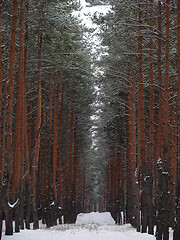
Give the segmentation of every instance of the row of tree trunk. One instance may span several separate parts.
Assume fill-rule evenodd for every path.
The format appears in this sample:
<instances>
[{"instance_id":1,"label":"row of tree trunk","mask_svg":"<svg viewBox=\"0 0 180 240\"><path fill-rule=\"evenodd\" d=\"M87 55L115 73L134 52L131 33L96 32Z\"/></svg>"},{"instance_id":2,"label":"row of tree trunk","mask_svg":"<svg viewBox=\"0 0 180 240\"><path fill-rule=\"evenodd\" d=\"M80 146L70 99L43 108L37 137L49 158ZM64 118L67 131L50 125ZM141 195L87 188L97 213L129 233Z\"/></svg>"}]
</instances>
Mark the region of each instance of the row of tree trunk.
<instances>
[{"instance_id":1,"label":"row of tree trunk","mask_svg":"<svg viewBox=\"0 0 180 240\"><path fill-rule=\"evenodd\" d=\"M173 239L180 239L180 223L179 219L180 189L179 139L180 87L180 1L177 0L176 7L176 48L177 57L176 62L177 78L171 75L171 59L170 53L171 49L170 34L171 25L170 12L174 3L169 0L156 2L152 0L147 3L143 1L138 1L137 6L137 13L138 19L137 23L138 43L135 56L131 58L128 71L128 78L126 106L127 121L126 138L125 142L126 146L125 149L118 140L113 149L113 155L107 167L107 193L105 199L107 209L109 209L117 223L122 223L122 217L121 213L123 211L124 221L132 224L138 231L156 234L156 240L169 239L169 228L172 227L174 231ZM154 6L158 7L158 16L156 19L158 26L157 32L158 36L157 44L154 45L155 34L154 17ZM143 41L147 39L144 35L145 30L148 34L148 51L145 57ZM148 25L144 24L142 18L144 7L142 6L146 6L146 16L148 20ZM148 73L149 83L145 86L144 77L145 73L144 68L148 69ZM148 93L148 108L145 98L145 88ZM164 32L162 34L162 25L163 17L165 22ZM162 55L162 42L164 49L164 59ZM155 50L157 54L157 58L153 58ZM154 233L154 228L155 224L157 227L156 233ZM146 66L142 63L146 57ZM156 75L159 79L154 79L156 67ZM147 54L148 58L149 67L147 65ZM154 88L156 83L159 88ZM161 36L164 34L164 42ZM162 17L162 7L164 15Z\"/></svg>"},{"instance_id":2,"label":"row of tree trunk","mask_svg":"<svg viewBox=\"0 0 180 240\"><path fill-rule=\"evenodd\" d=\"M30 91L30 102L27 98L28 92L26 85L27 79L28 32L28 21L25 26L24 16L25 6L28 10L29 5L29 1L19 0L21 1L13 0L11 35L9 62L8 61L9 68L3 64L2 58L1 33L1 24L0 28L0 126L0 234L0 240L2 232L2 220L5 220L5 235L12 235L14 230L18 232L25 227L30 230L30 223L33 223L33 229L39 228L39 219L42 219L45 224L49 227L57 223L57 218L61 224L64 215L64 223L74 223L77 215L82 209L85 196L84 185L84 178L79 158L78 123L78 117L72 96L68 96L68 84L61 82L61 77L57 70L50 66L51 70L48 74L49 77L48 82L49 86L47 100L42 98L42 52L43 38L42 34L38 34L37 51L37 76L36 81L32 85L36 92ZM16 47L16 41L18 31L19 48ZM2 1L0 1L0 21L1 17ZM4 84L3 75L8 75ZM13 229L12 221L15 221L15 229ZM19 30L17 30L17 21L19 21ZM41 104L46 101L46 108ZM17 9L20 8L19 15ZM14 66L18 66L18 71Z\"/></svg>"}]
</instances>

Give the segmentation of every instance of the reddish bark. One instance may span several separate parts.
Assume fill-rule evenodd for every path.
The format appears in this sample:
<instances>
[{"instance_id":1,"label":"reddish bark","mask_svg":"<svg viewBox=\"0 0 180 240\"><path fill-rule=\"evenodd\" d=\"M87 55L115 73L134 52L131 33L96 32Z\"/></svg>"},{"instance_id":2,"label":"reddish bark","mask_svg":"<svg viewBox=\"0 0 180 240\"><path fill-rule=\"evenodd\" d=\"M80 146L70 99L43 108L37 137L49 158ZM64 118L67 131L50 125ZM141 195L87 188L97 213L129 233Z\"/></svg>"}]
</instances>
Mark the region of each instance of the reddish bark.
<instances>
[{"instance_id":1,"label":"reddish bark","mask_svg":"<svg viewBox=\"0 0 180 240\"><path fill-rule=\"evenodd\" d=\"M3 112L2 121L2 132L1 147L1 154L0 169L1 173L0 178L1 176L0 180L0 184L4 183L3 182L4 172L4 164L5 160L4 162L5 156L5 134L6 118L6 106L7 90L7 80L5 84L4 99L5 99Z\"/></svg>"},{"instance_id":2,"label":"reddish bark","mask_svg":"<svg viewBox=\"0 0 180 240\"><path fill-rule=\"evenodd\" d=\"M178 140L177 136L178 136L177 132L178 110L177 98L175 98L176 91L174 86L173 85L172 90L175 92L172 92L173 94L171 98L172 100L170 103L171 107L170 116L170 144L171 142L170 149L170 172L173 184L173 190L174 196L175 196L177 180L177 168L178 170L177 161L177 155L178 151L177 144ZM172 84L174 85L174 83Z\"/></svg>"},{"instance_id":3,"label":"reddish bark","mask_svg":"<svg viewBox=\"0 0 180 240\"><path fill-rule=\"evenodd\" d=\"M157 152L156 161L154 162L155 186L155 195L157 195L157 161L162 158L162 150L163 136L163 132L162 111L163 92L162 91L163 84L162 83L162 66L161 55L162 49L161 51L162 45L162 39L161 41L162 33L162 26L161 28L162 19L161 1L158 1L158 63L157 61L158 67L158 74L159 92L159 97L158 116L158 127L157 132L158 130L157 139Z\"/></svg>"},{"instance_id":4,"label":"reddish bark","mask_svg":"<svg viewBox=\"0 0 180 240\"><path fill-rule=\"evenodd\" d=\"M143 175L145 170L146 160L146 145L145 126L144 107L144 102L143 83L143 53L142 44L143 40L142 33L142 7L140 3L139 6L138 18L139 22L139 28L138 47L138 56L139 76L139 87L138 106L138 133L137 131L138 137L138 169L141 165L142 175Z\"/></svg>"},{"instance_id":5,"label":"reddish bark","mask_svg":"<svg viewBox=\"0 0 180 240\"><path fill-rule=\"evenodd\" d=\"M72 173L73 167L72 169L73 161L72 163L73 157L73 134L74 118L74 107L72 102L71 112L70 127L70 139L69 154L69 168L68 173L69 171L68 175L70 176L68 176L70 188L72 188Z\"/></svg>"},{"instance_id":6,"label":"reddish bark","mask_svg":"<svg viewBox=\"0 0 180 240\"><path fill-rule=\"evenodd\" d=\"M63 192L62 189L62 174L61 159L61 139L62 135L61 137L62 127L63 113L64 107L63 109L64 101L64 91L62 86L61 96L60 115L59 130L59 134L58 147L59 145L58 150L58 169L59 185L59 205L61 205L62 193Z\"/></svg>"},{"instance_id":7,"label":"reddish bark","mask_svg":"<svg viewBox=\"0 0 180 240\"><path fill-rule=\"evenodd\" d=\"M66 136L65 145L66 143L65 148L65 164L64 171L65 189L65 193L66 197L68 195L69 185L68 172L69 164L68 160L69 154L69 136L68 132L69 128L69 108L67 103L66 110Z\"/></svg>"},{"instance_id":8,"label":"reddish bark","mask_svg":"<svg viewBox=\"0 0 180 240\"><path fill-rule=\"evenodd\" d=\"M57 161L57 155L58 137L58 106L59 88L57 81L55 84L54 93L54 112L53 129L53 153L52 157L53 161L53 177L52 175L53 183L53 189L55 203L57 200L57 196L56 179Z\"/></svg>"},{"instance_id":9,"label":"reddish bark","mask_svg":"<svg viewBox=\"0 0 180 240\"><path fill-rule=\"evenodd\" d=\"M78 151L77 136L77 132L78 128L77 127L78 122L77 115L75 121L74 137L74 151L73 166L73 178L72 176L73 182L73 186L75 198L75 207L77 204L77 175L78 173L77 171L78 167L77 169L78 163Z\"/></svg>"},{"instance_id":10,"label":"reddish bark","mask_svg":"<svg viewBox=\"0 0 180 240\"><path fill-rule=\"evenodd\" d=\"M27 74L27 62L28 44L28 25L26 22L25 30L25 34L24 38L25 43L24 52L24 73L23 90L23 105L22 109L23 123L24 124L23 131L24 150L24 156L25 166L25 170L28 171L26 175L26 180L28 183L30 179L29 164L29 151L28 134L28 128L27 111L27 105L26 92ZM29 6L29 1L27 0L26 3L26 8L28 12Z\"/></svg>"},{"instance_id":11,"label":"reddish bark","mask_svg":"<svg viewBox=\"0 0 180 240\"><path fill-rule=\"evenodd\" d=\"M149 74L150 94L150 98L149 117L149 134L148 139L149 137L148 150L148 166L150 177L152 174L153 165L154 157L153 147L154 139L154 90L153 71L153 35L152 37L153 29L153 0L150 0L150 24L149 31L150 29L149 55Z\"/></svg>"},{"instance_id":12,"label":"reddish bark","mask_svg":"<svg viewBox=\"0 0 180 240\"><path fill-rule=\"evenodd\" d=\"M13 156L12 137L12 125L13 107L13 103L14 83L14 74L15 68L14 70L15 64L15 53L16 35L17 15L18 1L16 0L14 0L13 3L12 21L11 34L11 45L10 49L9 68L9 78L7 94L8 95L7 106L7 147L6 145L7 151L7 163L9 178L9 180L11 180L13 169Z\"/></svg>"},{"instance_id":13,"label":"reddish bark","mask_svg":"<svg viewBox=\"0 0 180 240\"><path fill-rule=\"evenodd\" d=\"M44 177L43 186L43 195L44 207L46 207L48 195L48 173L47 175L48 170L47 157L47 138L48 134L47 125L48 115L46 112L46 122L45 126L44 147L44 159L43 164L44 162L43 166L44 165L43 171L44 169L43 173Z\"/></svg>"},{"instance_id":14,"label":"reddish bark","mask_svg":"<svg viewBox=\"0 0 180 240\"><path fill-rule=\"evenodd\" d=\"M31 154L33 150L33 145L34 141L33 136L33 104L34 106L33 99L33 88L31 83L30 99L29 108L28 124L28 145L29 153Z\"/></svg>"},{"instance_id":15,"label":"reddish bark","mask_svg":"<svg viewBox=\"0 0 180 240\"><path fill-rule=\"evenodd\" d=\"M41 56L42 40L42 36L39 36L38 39L39 48L38 53L38 80L37 99L37 103L36 122L36 132L35 145L33 154L32 169L32 191L33 195L32 199L33 215L33 219L34 223L33 224L33 228L35 229L39 228L37 213L36 198L36 174L39 157L40 149L40 140L41 140L40 136L41 126Z\"/></svg>"},{"instance_id":16,"label":"reddish bark","mask_svg":"<svg viewBox=\"0 0 180 240\"><path fill-rule=\"evenodd\" d=\"M49 97L49 132L50 142L51 143L52 134L52 91L53 93L52 88L52 71L51 69L50 76L50 82ZM50 146L52 145L50 144Z\"/></svg>"}]
</instances>

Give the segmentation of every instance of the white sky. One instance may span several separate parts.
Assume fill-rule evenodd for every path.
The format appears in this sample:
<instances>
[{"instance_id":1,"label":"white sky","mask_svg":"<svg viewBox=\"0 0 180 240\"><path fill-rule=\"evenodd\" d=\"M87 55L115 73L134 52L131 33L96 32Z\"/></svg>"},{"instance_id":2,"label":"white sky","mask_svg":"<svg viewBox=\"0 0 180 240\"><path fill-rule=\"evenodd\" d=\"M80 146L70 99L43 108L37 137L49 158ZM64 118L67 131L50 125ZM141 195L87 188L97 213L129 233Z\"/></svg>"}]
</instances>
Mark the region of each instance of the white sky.
<instances>
[{"instance_id":1,"label":"white sky","mask_svg":"<svg viewBox=\"0 0 180 240\"><path fill-rule=\"evenodd\" d=\"M111 10L110 5L102 5L92 6L84 0L79 0L81 5L81 9L80 11L76 11L75 14L76 15L82 20L82 24L89 28L94 28L94 29L93 33L84 33L85 40L86 38L91 44L91 51L93 58L96 54L96 58L98 59L103 55L103 51L102 54L97 53L98 49L102 48L101 44L101 40L98 36L98 34L100 30L98 26L94 23L92 22L92 18L95 13L104 14ZM101 108L102 102L98 101L93 102L93 105L96 109L95 113L91 116L91 120L95 121L94 122L95 127L96 126L99 119L99 113L101 112ZM97 131L94 130L94 126L92 126L92 148L96 146L96 137ZM103 74L102 70L96 67L97 68L93 68L94 70L94 75L96 78L99 73ZM94 91L97 95L100 93L101 89L96 85L94 85Z\"/></svg>"},{"instance_id":2,"label":"white sky","mask_svg":"<svg viewBox=\"0 0 180 240\"><path fill-rule=\"evenodd\" d=\"M95 12L100 13L104 13L104 14L106 13L110 10L110 6L108 5L99 5L90 7L89 3L88 3L84 0L80 0L81 6L82 8L80 12L77 12L78 16L82 19L82 23L86 25L87 27L92 28L92 27L95 28L98 26L92 22L91 18Z\"/></svg>"}]
</instances>

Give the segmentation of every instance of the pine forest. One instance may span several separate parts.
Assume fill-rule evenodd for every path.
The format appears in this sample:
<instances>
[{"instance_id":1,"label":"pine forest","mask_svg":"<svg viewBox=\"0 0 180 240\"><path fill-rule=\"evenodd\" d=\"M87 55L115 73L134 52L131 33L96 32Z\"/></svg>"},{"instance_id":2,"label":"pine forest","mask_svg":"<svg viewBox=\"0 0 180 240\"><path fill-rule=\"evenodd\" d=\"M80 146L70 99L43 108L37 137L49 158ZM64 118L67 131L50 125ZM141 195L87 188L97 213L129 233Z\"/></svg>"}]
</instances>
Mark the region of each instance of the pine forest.
<instances>
[{"instance_id":1,"label":"pine forest","mask_svg":"<svg viewBox=\"0 0 180 240\"><path fill-rule=\"evenodd\" d=\"M154 235L157 240L169 240L169 230L173 229L173 240L180 240L180 0L85 0L88 7L107 6L109 10L105 13L94 12L91 18L92 26L87 26L80 17L81 1L71 0L0 0L0 240L4 235L11 235L24 229L29 229L32 223L34 230L38 229L40 220L49 228L54 225L75 223L78 213L101 212L109 212L118 225L130 223L138 232ZM5 225L5 233L2 233L3 221Z\"/></svg>"}]
</instances>

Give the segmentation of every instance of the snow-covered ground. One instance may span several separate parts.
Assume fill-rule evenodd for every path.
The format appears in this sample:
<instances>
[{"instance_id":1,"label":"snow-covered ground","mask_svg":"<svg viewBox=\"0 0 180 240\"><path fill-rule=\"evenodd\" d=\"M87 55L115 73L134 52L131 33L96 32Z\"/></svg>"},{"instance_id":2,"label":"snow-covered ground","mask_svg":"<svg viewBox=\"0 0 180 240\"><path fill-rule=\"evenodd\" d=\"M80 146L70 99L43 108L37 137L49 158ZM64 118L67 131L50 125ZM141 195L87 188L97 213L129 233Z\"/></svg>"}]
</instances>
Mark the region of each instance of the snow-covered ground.
<instances>
[{"instance_id":1,"label":"snow-covered ground","mask_svg":"<svg viewBox=\"0 0 180 240\"><path fill-rule=\"evenodd\" d=\"M155 240L155 237L147 234L141 234L136 232L130 225L116 226L102 226L94 224L90 224L88 225L63 225L55 227L49 228L51 229L28 230L24 230L19 233L14 233L14 235L12 236L7 236L3 235L2 239L5 240L56 240L60 239L65 240L120 240L136 240L134 239L143 240Z\"/></svg>"},{"instance_id":2,"label":"snow-covered ground","mask_svg":"<svg viewBox=\"0 0 180 240\"><path fill-rule=\"evenodd\" d=\"M120 226L114 224L114 222L109 213L91 213L87 214L79 214L76 224L68 224L70 225L65 224L59 225L48 229L42 224L39 230L24 230L19 233L16 233L12 236L5 236L3 231L3 240L56 240L60 239L65 240L124 240L136 240L134 239L143 240L155 240L155 236L153 236L146 234L137 233L135 229L134 229L128 224Z\"/></svg>"},{"instance_id":3,"label":"snow-covered ground","mask_svg":"<svg viewBox=\"0 0 180 240\"><path fill-rule=\"evenodd\" d=\"M77 225L91 224L106 225L115 225L115 222L111 216L112 215L108 212L101 212L103 213L96 212L92 212L90 213L82 213L78 214L76 222Z\"/></svg>"}]
</instances>

